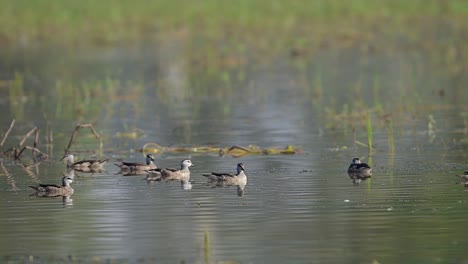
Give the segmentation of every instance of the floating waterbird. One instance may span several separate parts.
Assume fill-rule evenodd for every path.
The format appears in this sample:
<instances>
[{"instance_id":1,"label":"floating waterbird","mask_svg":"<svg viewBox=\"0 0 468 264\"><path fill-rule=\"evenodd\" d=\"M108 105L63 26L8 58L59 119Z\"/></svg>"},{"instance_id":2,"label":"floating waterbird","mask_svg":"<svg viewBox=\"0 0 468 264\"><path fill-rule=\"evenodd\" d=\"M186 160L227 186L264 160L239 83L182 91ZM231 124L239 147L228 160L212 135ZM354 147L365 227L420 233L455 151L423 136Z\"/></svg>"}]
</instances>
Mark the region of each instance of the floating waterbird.
<instances>
[{"instance_id":1,"label":"floating waterbird","mask_svg":"<svg viewBox=\"0 0 468 264\"><path fill-rule=\"evenodd\" d=\"M235 185L246 185L247 183L247 176L245 173L244 167L243 163L238 163L237 166L237 174L221 173L217 173L213 172L210 174L203 174L203 176L207 177L210 182L215 183L219 183L226 186Z\"/></svg>"},{"instance_id":2,"label":"floating waterbird","mask_svg":"<svg viewBox=\"0 0 468 264\"><path fill-rule=\"evenodd\" d=\"M154 181L165 180L163 181L175 180L188 181L190 178L190 172L189 168L193 166L194 166L191 161L191 160L186 159L181 161L181 166L180 170L169 168L162 169L158 168L149 170L146 170L147 174L147 178L145 178L149 181Z\"/></svg>"},{"instance_id":3,"label":"floating waterbird","mask_svg":"<svg viewBox=\"0 0 468 264\"><path fill-rule=\"evenodd\" d=\"M247 183L247 176L245 173L245 169L243 163L237 163L237 174L221 173L217 173L213 172L210 174L203 174L203 176L207 177L209 184L213 186L213 187L218 186L224 187L231 186L237 186L237 192L238 196L244 196L244 189Z\"/></svg>"},{"instance_id":4,"label":"floating waterbird","mask_svg":"<svg viewBox=\"0 0 468 264\"><path fill-rule=\"evenodd\" d=\"M144 171L154 169L158 168L157 167L154 163L154 158L152 154L147 154L146 157L146 164L142 163L124 162L121 163L123 164L113 164L119 167L122 171Z\"/></svg>"},{"instance_id":5,"label":"floating waterbird","mask_svg":"<svg viewBox=\"0 0 468 264\"><path fill-rule=\"evenodd\" d=\"M36 195L41 196L68 196L72 195L74 191L72 187L69 185L73 182L72 178L68 176L64 176L62 179L62 186L53 184L40 184L37 186L28 186L31 188L35 190L36 190Z\"/></svg>"},{"instance_id":6,"label":"floating waterbird","mask_svg":"<svg viewBox=\"0 0 468 264\"><path fill-rule=\"evenodd\" d=\"M108 161L108 159L102 160L85 160L74 162L74 158L75 158L73 154L67 154L60 160L65 160L67 163L67 167L76 169L77 170L89 171L93 170L98 171L103 169L103 165Z\"/></svg>"},{"instance_id":7,"label":"floating waterbird","mask_svg":"<svg viewBox=\"0 0 468 264\"><path fill-rule=\"evenodd\" d=\"M351 179L353 179L353 183L358 183L362 180L369 178L372 176L372 168L367 164L366 163L362 163L359 158L353 158L352 162L348 168L348 174Z\"/></svg>"},{"instance_id":8,"label":"floating waterbird","mask_svg":"<svg viewBox=\"0 0 468 264\"><path fill-rule=\"evenodd\" d=\"M465 171L464 174L460 175L457 175L465 181L468 181L468 171Z\"/></svg>"}]
</instances>

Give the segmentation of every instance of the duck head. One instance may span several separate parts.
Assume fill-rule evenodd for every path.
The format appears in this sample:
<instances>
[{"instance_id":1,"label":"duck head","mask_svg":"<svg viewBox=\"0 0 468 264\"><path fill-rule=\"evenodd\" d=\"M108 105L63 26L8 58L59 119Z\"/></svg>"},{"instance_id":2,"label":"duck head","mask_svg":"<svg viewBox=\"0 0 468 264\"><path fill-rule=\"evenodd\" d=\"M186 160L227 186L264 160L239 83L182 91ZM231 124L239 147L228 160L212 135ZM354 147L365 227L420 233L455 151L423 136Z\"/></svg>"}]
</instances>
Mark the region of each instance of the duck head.
<instances>
[{"instance_id":1,"label":"duck head","mask_svg":"<svg viewBox=\"0 0 468 264\"><path fill-rule=\"evenodd\" d=\"M74 163L74 155L72 154L65 154L61 160L64 161L66 161L69 165Z\"/></svg>"},{"instance_id":2,"label":"duck head","mask_svg":"<svg viewBox=\"0 0 468 264\"><path fill-rule=\"evenodd\" d=\"M243 163L238 163L237 166L237 173L239 174L243 171L245 171Z\"/></svg>"},{"instance_id":3,"label":"duck head","mask_svg":"<svg viewBox=\"0 0 468 264\"><path fill-rule=\"evenodd\" d=\"M184 169L189 169L187 168L192 167L194 166L192 162L190 161L192 160L186 159L184 160L182 160L181 163L181 167L182 171Z\"/></svg>"},{"instance_id":4,"label":"duck head","mask_svg":"<svg viewBox=\"0 0 468 264\"><path fill-rule=\"evenodd\" d=\"M150 161L155 161L153 155L151 154L147 154L146 157L146 163L149 164L152 162Z\"/></svg>"},{"instance_id":5,"label":"duck head","mask_svg":"<svg viewBox=\"0 0 468 264\"><path fill-rule=\"evenodd\" d=\"M68 176L64 176L62 179L62 185L64 186L68 186L66 187L70 186L70 185L73 181L73 179L72 178Z\"/></svg>"}]
</instances>

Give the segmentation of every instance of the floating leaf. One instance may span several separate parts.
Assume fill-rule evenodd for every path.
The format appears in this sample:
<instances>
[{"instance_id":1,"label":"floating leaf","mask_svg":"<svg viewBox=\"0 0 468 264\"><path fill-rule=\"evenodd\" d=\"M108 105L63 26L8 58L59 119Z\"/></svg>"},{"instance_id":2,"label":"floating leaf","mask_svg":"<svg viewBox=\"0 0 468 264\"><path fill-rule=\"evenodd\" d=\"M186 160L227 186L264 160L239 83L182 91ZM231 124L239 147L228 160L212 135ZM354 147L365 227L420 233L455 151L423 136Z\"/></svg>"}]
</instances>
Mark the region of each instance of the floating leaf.
<instances>
[{"instance_id":1,"label":"floating leaf","mask_svg":"<svg viewBox=\"0 0 468 264\"><path fill-rule=\"evenodd\" d=\"M151 143L146 143L143 147L141 151L141 152L148 153L160 153L164 152L165 148L156 143L150 142Z\"/></svg>"},{"instance_id":2,"label":"floating leaf","mask_svg":"<svg viewBox=\"0 0 468 264\"><path fill-rule=\"evenodd\" d=\"M263 149L256 145L250 145L246 147L236 145L229 148L224 148L209 146L187 147L163 147L155 143L146 143L140 151L147 153L160 153L164 152L177 153L217 153L221 156L228 154L234 157L241 157L247 155L257 155L266 154L264 155L292 154L301 153L302 151L295 148L291 145L289 145L285 148L275 148L277 147L267 148Z\"/></svg>"},{"instance_id":3,"label":"floating leaf","mask_svg":"<svg viewBox=\"0 0 468 264\"><path fill-rule=\"evenodd\" d=\"M119 138L136 139L140 138L141 137L145 134L140 131L136 130L137 131L121 132L117 132L114 136L114 137Z\"/></svg>"}]
</instances>

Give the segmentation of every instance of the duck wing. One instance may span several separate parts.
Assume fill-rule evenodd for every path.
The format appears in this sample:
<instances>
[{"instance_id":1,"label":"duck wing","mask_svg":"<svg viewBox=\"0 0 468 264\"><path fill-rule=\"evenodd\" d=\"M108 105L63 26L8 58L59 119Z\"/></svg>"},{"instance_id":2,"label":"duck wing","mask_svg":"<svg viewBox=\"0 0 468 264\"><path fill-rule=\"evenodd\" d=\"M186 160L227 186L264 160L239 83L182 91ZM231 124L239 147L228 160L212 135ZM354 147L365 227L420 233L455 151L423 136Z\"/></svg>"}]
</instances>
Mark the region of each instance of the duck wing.
<instances>
[{"instance_id":1,"label":"duck wing","mask_svg":"<svg viewBox=\"0 0 468 264\"><path fill-rule=\"evenodd\" d=\"M80 160L82 161L78 161L72 164L72 166L81 165L85 165L89 166L91 164L98 162L97 160Z\"/></svg>"},{"instance_id":2,"label":"duck wing","mask_svg":"<svg viewBox=\"0 0 468 264\"><path fill-rule=\"evenodd\" d=\"M122 166L123 165L130 167L146 166L148 165L146 164L134 162L122 162Z\"/></svg>"},{"instance_id":3,"label":"duck wing","mask_svg":"<svg viewBox=\"0 0 468 264\"><path fill-rule=\"evenodd\" d=\"M371 168L368 164L364 163L359 163L361 164L355 164L356 169L358 170L367 169L371 169Z\"/></svg>"},{"instance_id":4,"label":"duck wing","mask_svg":"<svg viewBox=\"0 0 468 264\"><path fill-rule=\"evenodd\" d=\"M227 173L220 173L212 172L209 174L202 174L203 176L208 177L214 178L215 177L221 177L230 175Z\"/></svg>"},{"instance_id":5,"label":"duck wing","mask_svg":"<svg viewBox=\"0 0 468 264\"><path fill-rule=\"evenodd\" d=\"M234 177L237 176L232 174L226 173L218 173L212 172L212 175L219 177Z\"/></svg>"},{"instance_id":6,"label":"duck wing","mask_svg":"<svg viewBox=\"0 0 468 264\"><path fill-rule=\"evenodd\" d=\"M178 171L178 169L172 168L166 168L164 169L172 172L174 172Z\"/></svg>"},{"instance_id":7,"label":"duck wing","mask_svg":"<svg viewBox=\"0 0 468 264\"><path fill-rule=\"evenodd\" d=\"M39 184L39 187L44 187L42 188L50 187L60 188L64 187L59 185L53 184Z\"/></svg>"},{"instance_id":8,"label":"duck wing","mask_svg":"<svg viewBox=\"0 0 468 264\"><path fill-rule=\"evenodd\" d=\"M95 164L99 164L103 163L102 164L108 161L110 159L105 159L103 160L84 160L78 161L74 163L73 162L73 166L79 165L83 165L88 166Z\"/></svg>"}]
</instances>

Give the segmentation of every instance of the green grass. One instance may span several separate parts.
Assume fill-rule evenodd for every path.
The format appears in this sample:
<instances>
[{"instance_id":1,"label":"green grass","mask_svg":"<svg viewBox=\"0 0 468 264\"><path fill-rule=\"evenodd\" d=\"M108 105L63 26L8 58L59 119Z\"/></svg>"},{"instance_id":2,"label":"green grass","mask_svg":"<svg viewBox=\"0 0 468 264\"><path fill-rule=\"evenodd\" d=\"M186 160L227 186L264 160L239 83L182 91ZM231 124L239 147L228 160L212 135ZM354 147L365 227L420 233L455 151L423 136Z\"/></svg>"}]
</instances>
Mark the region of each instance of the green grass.
<instances>
[{"instance_id":1,"label":"green grass","mask_svg":"<svg viewBox=\"0 0 468 264\"><path fill-rule=\"evenodd\" d=\"M49 0L35 1L19 0L15 1L0 0L0 36L7 42L24 39L47 41L52 39L59 42L113 42L125 39L148 39L160 34L185 29L191 32L209 35L217 35L229 30L231 34L245 34L253 36L260 32L264 34L276 34L289 31L304 32L327 24L331 26L338 24L346 31L357 21L362 20L366 21L378 18L387 17L395 20L425 16L443 16L451 18L468 15L468 1L460 0L443 1L435 0L382 0L378 1L368 0L298 0L294 1L272 0L209 0L197 1L187 0L153 1L107 0L94 1L90 0L75 1L71 0Z\"/></svg>"},{"instance_id":2,"label":"green grass","mask_svg":"<svg viewBox=\"0 0 468 264\"><path fill-rule=\"evenodd\" d=\"M179 0L165 1L95 0L43 0L37 1L15 0L0 0L0 50L9 51L8 47L29 46L35 48L37 43L53 46L58 45L73 53L73 48L78 47L109 45L125 45L129 43L155 43L155 47L173 42L183 43L179 52L186 62L190 91L196 90L198 94L214 94L220 98L225 98L235 93L236 87L245 86L251 72L255 72L254 68L275 63L276 59L290 55L292 50L299 55L290 56L302 75L301 84L310 89L309 93L319 115L330 117L326 127L363 128L366 123L365 113L371 112L374 117L374 129L379 127L379 117L394 106L380 94L389 88L385 73L376 72L371 85L373 103L370 109L363 94L367 87L365 71L350 89L354 100L346 105L338 105L330 95L331 89L327 81L332 78L333 70L324 65L313 71L316 51L329 51L352 47L359 51L371 46L381 55L391 56L392 50L409 49L428 55L435 69L449 69L454 75L461 74L468 60L468 22L468 0L309 0ZM104 98L123 100L133 95L141 95L144 82L128 83L100 74L97 80L69 80L69 76L60 72L60 78L50 86L60 100L55 104L48 102L47 98L37 99L44 101L40 110L52 117L63 117L76 115L87 117L100 110L96 103ZM398 87L404 109L409 110L421 100L415 84L421 78L417 72L418 66L409 63L402 66L402 70L409 80ZM28 80L27 75L22 72L16 77L8 78L15 80L8 94L15 98L22 98L25 93L31 98L41 97L33 91L24 90L22 79ZM170 85L161 81L156 84L158 97L167 98ZM18 117L24 116L24 105L19 102L11 110ZM433 32L439 32L441 22L451 32L442 39ZM222 105L221 111L227 113L231 111L228 105ZM397 128L400 119L395 118ZM121 93L130 89L132 93ZM361 58L366 58L364 50Z\"/></svg>"}]
</instances>

